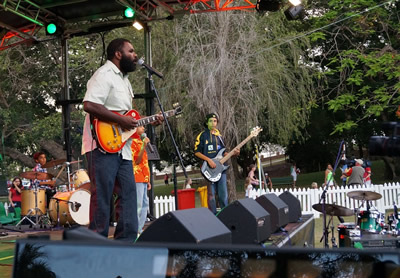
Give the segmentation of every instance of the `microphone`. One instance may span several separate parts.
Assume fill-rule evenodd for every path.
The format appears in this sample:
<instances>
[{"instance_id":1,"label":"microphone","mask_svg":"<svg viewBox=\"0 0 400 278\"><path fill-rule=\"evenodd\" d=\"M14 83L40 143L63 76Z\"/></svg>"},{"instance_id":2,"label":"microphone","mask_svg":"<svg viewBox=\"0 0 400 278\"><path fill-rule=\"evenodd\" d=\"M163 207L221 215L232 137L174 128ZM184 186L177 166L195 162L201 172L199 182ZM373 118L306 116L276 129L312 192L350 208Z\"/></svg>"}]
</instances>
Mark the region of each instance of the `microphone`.
<instances>
[{"instance_id":1,"label":"microphone","mask_svg":"<svg viewBox=\"0 0 400 278\"><path fill-rule=\"evenodd\" d=\"M151 153L154 153L154 150L151 144L151 142L150 142L146 145L148 146ZM142 133L141 135L141 139L144 140L147 136L147 134L146 133Z\"/></svg>"},{"instance_id":2,"label":"microphone","mask_svg":"<svg viewBox=\"0 0 400 278\"><path fill-rule=\"evenodd\" d=\"M73 203L72 210L73 212L77 212L79 208L80 206L81 208L81 203L75 202L70 202Z\"/></svg>"},{"instance_id":3,"label":"microphone","mask_svg":"<svg viewBox=\"0 0 400 278\"><path fill-rule=\"evenodd\" d=\"M143 67L147 69L150 74L154 74L160 78L162 79L164 78L163 74L159 72L155 69L148 65L143 62L145 61L141 58L140 58L137 63Z\"/></svg>"}]
</instances>

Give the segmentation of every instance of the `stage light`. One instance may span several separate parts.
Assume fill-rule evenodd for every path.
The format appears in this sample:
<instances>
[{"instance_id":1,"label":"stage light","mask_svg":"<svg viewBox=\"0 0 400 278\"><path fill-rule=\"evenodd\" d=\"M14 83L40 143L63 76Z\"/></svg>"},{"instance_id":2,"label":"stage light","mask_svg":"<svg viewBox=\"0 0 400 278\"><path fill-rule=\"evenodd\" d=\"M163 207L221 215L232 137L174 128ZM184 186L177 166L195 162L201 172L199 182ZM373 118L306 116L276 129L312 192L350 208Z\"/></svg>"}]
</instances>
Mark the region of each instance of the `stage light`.
<instances>
[{"instance_id":1,"label":"stage light","mask_svg":"<svg viewBox=\"0 0 400 278\"><path fill-rule=\"evenodd\" d=\"M143 28L142 24L140 22L136 21L135 21L132 26L136 28L138 30L142 30Z\"/></svg>"},{"instance_id":2,"label":"stage light","mask_svg":"<svg viewBox=\"0 0 400 278\"><path fill-rule=\"evenodd\" d=\"M128 7L127 7L124 12L124 16L127 18L133 18L135 14L135 12L132 8Z\"/></svg>"},{"instance_id":3,"label":"stage light","mask_svg":"<svg viewBox=\"0 0 400 278\"><path fill-rule=\"evenodd\" d=\"M57 36L58 36L62 35L63 31L61 27L57 23L52 21L53 22L48 22L45 27L46 35Z\"/></svg>"},{"instance_id":4,"label":"stage light","mask_svg":"<svg viewBox=\"0 0 400 278\"><path fill-rule=\"evenodd\" d=\"M52 34L56 33L57 29L57 26L53 23L51 23L47 25L46 30L48 33L48 34Z\"/></svg>"},{"instance_id":5,"label":"stage light","mask_svg":"<svg viewBox=\"0 0 400 278\"><path fill-rule=\"evenodd\" d=\"M303 6L299 4L300 5L294 6L290 6L284 13L287 19L290 20L295 20L301 17L304 10Z\"/></svg>"},{"instance_id":6,"label":"stage light","mask_svg":"<svg viewBox=\"0 0 400 278\"><path fill-rule=\"evenodd\" d=\"M293 6L297 6L301 4L301 0L289 0L289 1Z\"/></svg>"},{"instance_id":7,"label":"stage light","mask_svg":"<svg viewBox=\"0 0 400 278\"><path fill-rule=\"evenodd\" d=\"M282 4L283 3L279 0L257 0L256 7L257 12L270 11L274 12L277 11L281 8Z\"/></svg>"}]
</instances>

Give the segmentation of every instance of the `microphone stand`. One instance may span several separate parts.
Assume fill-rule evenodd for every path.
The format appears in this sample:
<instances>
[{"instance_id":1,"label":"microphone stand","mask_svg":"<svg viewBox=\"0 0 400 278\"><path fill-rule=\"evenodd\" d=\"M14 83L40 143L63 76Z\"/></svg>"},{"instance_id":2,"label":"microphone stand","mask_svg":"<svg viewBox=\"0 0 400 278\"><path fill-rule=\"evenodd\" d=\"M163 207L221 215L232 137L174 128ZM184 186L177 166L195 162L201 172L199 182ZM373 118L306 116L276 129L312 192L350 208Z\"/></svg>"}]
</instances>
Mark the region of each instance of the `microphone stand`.
<instances>
[{"instance_id":1,"label":"microphone stand","mask_svg":"<svg viewBox=\"0 0 400 278\"><path fill-rule=\"evenodd\" d=\"M330 181L333 180L333 176L339 163L342 152L342 147L344 143L343 139L340 145L339 152L337 157L336 162L332 171L331 179L327 180L323 191L321 195L319 203L323 202L322 203L323 225L324 248L329 248L329 243L328 239L329 229L326 224L326 219L327 215L325 207L326 203L326 195ZM329 227L329 222L328 225Z\"/></svg>"},{"instance_id":2,"label":"microphone stand","mask_svg":"<svg viewBox=\"0 0 400 278\"><path fill-rule=\"evenodd\" d=\"M185 177L187 179L188 177L183 160L178 147L167 118L163 106L159 97L159 94L154 84L154 81L152 77L153 72L146 68L148 72L149 77L150 89L155 95L162 114L169 133L175 150L176 157L178 157L181 166ZM178 209L177 192L177 190L174 190L176 209Z\"/></svg>"}]
</instances>

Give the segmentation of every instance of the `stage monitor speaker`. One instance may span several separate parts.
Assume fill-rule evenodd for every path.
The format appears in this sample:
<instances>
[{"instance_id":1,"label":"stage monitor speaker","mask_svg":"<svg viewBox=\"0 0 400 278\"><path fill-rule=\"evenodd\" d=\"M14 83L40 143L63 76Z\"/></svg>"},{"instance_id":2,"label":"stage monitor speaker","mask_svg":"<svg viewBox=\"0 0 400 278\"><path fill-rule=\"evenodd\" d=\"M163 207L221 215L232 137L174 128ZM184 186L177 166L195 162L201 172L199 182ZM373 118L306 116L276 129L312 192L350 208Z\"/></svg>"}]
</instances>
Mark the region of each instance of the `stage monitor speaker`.
<instances>
[{"instance_id":1,"label":"stage monitor speaker","mask_svg":"<svg viewBox=\"0 0 400 278\"><path fill-rule=\"evenodd\" d=\"M271 220L271 229L272 233L276 232L281 228L285 226L289 223L289 210L287 204L280 199L277 195L273 194L265 194L260 196L255 200L270 214Z\"/></svg>"},{"instance_id":2,"label":"stage monitor speaker","mask_svg":"<svg viewBox=\"0 0 400 278\"><path fill-rule=\"evenodd\" d=\"M230 230L207 208L196 208L170 212L160 217L149 226L145 230L138 238L137 242L167 242L190 243L227 243L232 244L232 238Z\"/></svg>"},{"instance_id":3,"label":"stage monitor speaker","mask_svg":"<svg viewBox=\"0 0 400 278\"><path fill-rule=\"evenodd\" d=\"M269 213L252 198L247 198L245 199L237 200L225 207L217 216L232 233L232 243L241 244L257 244L265 241L271 236L271 222Z\"/></svg>"},{"instance_id":4,"label":"stage monitor speaker","mask_svg":"<svg viewBox=\"0 0 400 278\"><path fill-rule=\"evenodd\" d=\"M302 212L301 205L299 199L294 196L293 194L288 191L286 191L279 195L279 198L287 204L289 209L289 222L292 223L296 223L300 219Z\"/></svg>"}]
</instances>

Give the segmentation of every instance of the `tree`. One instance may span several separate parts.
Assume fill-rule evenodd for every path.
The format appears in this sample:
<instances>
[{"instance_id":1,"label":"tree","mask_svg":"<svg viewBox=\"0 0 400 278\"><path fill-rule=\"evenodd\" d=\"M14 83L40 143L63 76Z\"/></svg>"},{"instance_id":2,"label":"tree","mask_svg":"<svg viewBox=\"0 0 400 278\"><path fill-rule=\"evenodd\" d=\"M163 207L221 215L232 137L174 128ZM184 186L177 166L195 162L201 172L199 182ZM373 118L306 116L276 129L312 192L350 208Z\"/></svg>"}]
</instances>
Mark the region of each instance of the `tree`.
<instances>
[{"instance_id":1,"label":"tree","mask_svg":"<svg viewBox=\"0 0 400 278\"><path fill-rule=\"evenodd\" d=\"M277 38L293 36L294 32L290 31L281 13L264 16L241 12L231 13L199 14L186 17L182 21L170 23L171 27L167 29L175 33L174 40L170 40L171 34L161 35L159 29L153 26L153 31L158 38L154 60L158 59L162 60L167 48L173 56L166 54L169 63L162 63L168 66L166 79L173 78L174 83L161 88L163 103L169 105L178 100L183 104L184 109L183 120L179 120L176 127L179 135L180 144L186 156L190 156L195 137L203 128L204 116L212 111L220 115L219 125L227 146L230 150L249 134L251 128L261 124L265 131L265 137L278 143L287 143L291 137L300 138L300 127L306 123L309 111L308 107L313 97L312 83L309 70L300 63L302 49L308 45L306 39L277 47L273 44L281 42ZM254 150L250 145L242 150L246 159L241 166L245 167L253 162ZM228 175L230 200L235 199L235 179L231 169ZM231 163L237 163L234 158ZM166 29L163 25L162 33Z\"/></svg>"},{"instance_id":2,"label":"tree","mask_svg":"<svg viewBox=\"0 0 400 278\"><path fill-rule=\"evenodd\" d=\"M309 53L313 53L321 71L321 81L325 81L321 95L321 104L325 103L329 110L333 111L335 116L332 120L335 124L332 134L336 136L346 134L348 142L356 142L360 151L359 156L365 156L361 149L367 145L369 136L381 133L378 121L395 120L395 112L400 102L400 94L398 94L400 73L399 66L400 56L397 51L400 43L399 36L399 11L397 2L384 2L371 0L343 1L334 0L327 3L321 8L317 2L314 7L318 7L319 14L309 20L313 28L319 28L331 24L323 30L312 34L313 47ZM385 162L389 163L386 157Z\"/></svg>"}]
</instances>

